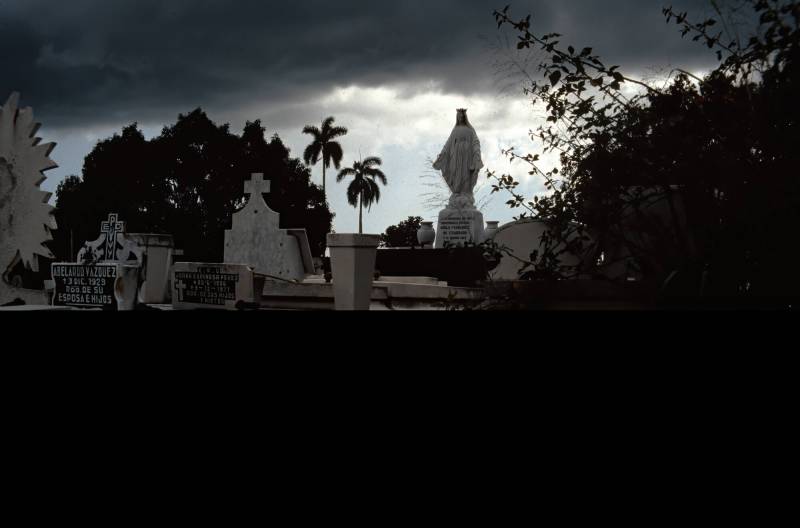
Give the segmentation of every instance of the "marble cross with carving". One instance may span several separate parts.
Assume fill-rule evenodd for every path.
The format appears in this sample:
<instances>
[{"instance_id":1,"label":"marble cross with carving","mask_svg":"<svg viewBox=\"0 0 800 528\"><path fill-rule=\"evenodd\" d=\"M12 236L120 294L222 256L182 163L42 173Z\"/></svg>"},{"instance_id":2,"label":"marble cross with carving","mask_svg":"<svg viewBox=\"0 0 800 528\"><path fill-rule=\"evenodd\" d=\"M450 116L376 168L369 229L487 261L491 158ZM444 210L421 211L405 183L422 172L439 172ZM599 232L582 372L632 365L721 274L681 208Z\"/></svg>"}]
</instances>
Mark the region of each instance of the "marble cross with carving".
<instances>
[{"instance_id":1,"label":"marble cross with carving","mask_svg":"<svg viewBox=\"0 0 800 528\"><path fill-rule=\"evenodd\" d=\"M109 215L108 220L101 223L101 233L106 234L106 260L116 260L117 242L117 238L118 234L123 233L125 229L124 222L118 221L118 214L114 213Z\"/></svg>"}]
</instances>

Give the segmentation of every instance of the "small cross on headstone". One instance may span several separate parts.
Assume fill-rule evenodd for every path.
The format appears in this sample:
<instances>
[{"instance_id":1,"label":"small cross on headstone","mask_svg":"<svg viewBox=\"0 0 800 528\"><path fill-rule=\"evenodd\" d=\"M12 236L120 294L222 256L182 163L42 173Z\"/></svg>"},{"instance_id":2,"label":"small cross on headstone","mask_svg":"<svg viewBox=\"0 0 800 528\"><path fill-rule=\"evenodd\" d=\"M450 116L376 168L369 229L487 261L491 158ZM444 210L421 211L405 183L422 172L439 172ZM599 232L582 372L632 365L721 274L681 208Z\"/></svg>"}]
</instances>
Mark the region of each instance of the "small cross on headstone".
<instances>
[{"instance_id":1,"label":"small cross on headstone","mask_svg":"<svg viewBox=\"0 0 800 528\"><path fill-rule=\"evenodd\" d=\"M175 284L175 289L178 293L178 300L179 302L183 302L185 297L185 291L187 287L184 281L180 280L178 280Z\"/></svg>"},{"instance_id":2,"label":"small cross on headstone","mask_svg":"<svg viewBox=\"0 0 800 528\"><path fill-rule=\"evenodd\" d=\"M254 196L266 194L270 193L271 183L269 180L264 180L264 173L253 173L250 181L245 181L244 190L245 194L251 194L251 200Z\"/></svg>"},{"instance_id":3,"label":"small cross on headstone","mask_svg":"<svg viewBox=\"0 0 800 528\"><path fill-rule=\"evenodd\" d=\"M101 223L101 233L106 234L106 256L105 260L116 260L117 240L118 234L123 233L125 229L124 222L118 221L118 214L114 213L109 215L108 220Z\"/></svg>"}]
</instances>

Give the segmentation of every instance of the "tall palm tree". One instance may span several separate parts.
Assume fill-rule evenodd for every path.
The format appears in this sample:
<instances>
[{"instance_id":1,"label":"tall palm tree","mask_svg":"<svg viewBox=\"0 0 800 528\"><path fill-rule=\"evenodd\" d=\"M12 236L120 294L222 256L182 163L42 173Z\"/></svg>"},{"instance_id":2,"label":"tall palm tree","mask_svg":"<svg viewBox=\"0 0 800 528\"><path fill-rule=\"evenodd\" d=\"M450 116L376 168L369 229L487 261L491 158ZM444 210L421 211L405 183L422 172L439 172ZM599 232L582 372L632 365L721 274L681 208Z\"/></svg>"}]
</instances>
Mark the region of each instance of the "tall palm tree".
<instances>
[{"instance_id":1,"label":"tall palm tree","mask_svg":"<svg viewBox=\"0 0 800 528\"><path fill-rule=\"evenodd\" d=\"M348 131L345 127L333 126L335 119L334 117L329 117L323 121L321 128L314 126L307 126L303 129L303 133L311 135L313 139L312 143L307 147L304 153L304 160L307 165L316 165L321 159L323 163L323 192L325 195L326 187L326 169L330 168L332 162L337 171L339 170L343 155L342 146L333 139L347 135Z\"/></svg>"},{"instance_id":2,"label":"tall palm tree","mask_svg":"<svg viewBox=\"0 0 800 528\"><path fill-rule=\"evenodd\" d=\"M341 170L337 177L337 183L350 176L354 177L347 190L348 203L354 207L359 207L359 234L363 234L363 206L371 208L372 204L379 202L381 194L377 181L387 186L387 179L383 172L376 167L382 166L382 159L375 157L370 157L362 161L355 162L353 166Z\"/></svg>"}]
</instances>

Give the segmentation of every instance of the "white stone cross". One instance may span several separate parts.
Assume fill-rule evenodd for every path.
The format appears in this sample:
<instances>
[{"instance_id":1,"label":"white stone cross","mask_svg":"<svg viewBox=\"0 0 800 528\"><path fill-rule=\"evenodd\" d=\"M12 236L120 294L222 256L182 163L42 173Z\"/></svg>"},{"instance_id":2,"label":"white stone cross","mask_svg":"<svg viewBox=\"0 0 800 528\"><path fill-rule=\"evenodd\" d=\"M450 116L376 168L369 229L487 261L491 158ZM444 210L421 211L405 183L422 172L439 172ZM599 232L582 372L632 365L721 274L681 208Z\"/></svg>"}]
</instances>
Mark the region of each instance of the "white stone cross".
<instances>
[{"instance_id":1,"label":"white stone cross","mask_svg":"<svg viewBox=\"0 0 800 528\"><path fill-rule=\"evenodd\" d=\"M108 221L101 222L101 233L106 234L106 260L115 260L116 254L117 235L125 231L124 222L118 221L118 214L113 213L109 215Z\"/></svg>"},{"instance_id":2,"label":"white stone cross","mask_svg":"<svg viewBox=\"0 0 800 528\"><path fill-rule=\"evenodd\" d=\"M251 201L255 195L256 196L270 193L271 187L271 182L268 180L264 180L264 173L253 173L250 181L245 181L244 190L245 194L251 194Z\"/></svg>"}]
</instances>

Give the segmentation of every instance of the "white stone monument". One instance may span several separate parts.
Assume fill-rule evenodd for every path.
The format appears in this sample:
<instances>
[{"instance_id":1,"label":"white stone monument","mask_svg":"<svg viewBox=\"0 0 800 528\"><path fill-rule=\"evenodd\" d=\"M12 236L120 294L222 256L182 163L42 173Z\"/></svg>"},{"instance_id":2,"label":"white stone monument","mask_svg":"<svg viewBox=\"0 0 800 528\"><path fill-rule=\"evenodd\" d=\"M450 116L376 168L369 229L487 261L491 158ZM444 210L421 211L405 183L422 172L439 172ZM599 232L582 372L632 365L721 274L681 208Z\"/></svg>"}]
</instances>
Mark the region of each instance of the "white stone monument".
<instances>
[{"instance_id":1,"label":"white stone monument","mask_svg":"<svg viewBox=\"0 0 800 528\"><path fill-rule=\"evenodd\" d=\"M50 250L42 244L52 239L51 231L57 227L52 214L52 207L47 204L52 194L41 190L40 185L46 178L43 173L58 166L48 157L55 147L55 143L42 144L40 138L34 137L40 125L34 121L32 108L19 109L19 94L14 92L0 109L0 305L20 300L28 304L49 305L49 298L45 291L27 290L9 283L9 272L20 263L30 270L38 271L38 255L49 258L53 258Z\"/></svg>"},{"instance_id":2,"label":"white stone monument","mask_svg":"<svg viewBox=\"0 0 800 528\"><path fill-rule=\"evenodd\" d=\"M477 244L483 242L484 224L483 214L475 207L474 191L480 171L483 167L479 140L475 131L469 122L466 109L458 109L457 114L457 122L448 140L433 166L435 170L440 170L452 194L447 208L440 213L435 247L439 249L452 246L463 246L469 243Z\"/></svg>"},{"instance_id":3,"label":"white stone monument","mask_svg":"<svg viewBox=\"0 0 800 528\"><path fill-rule=\"evenodd\" d=\"M78 254L77 263L52 263L51 269L54 286L52 303L57 306L70 306L78 308L97 308L126 311L135 309L143 280L143 270L144 256L143 250L125 235L125 223L119 220L118 214L112 212L107 219L101 223L100 237L92 242L86 242Z\"/></svg>"},{"instance_id":4,"label":"white stone monument","mask_svg":"<svg viewBox=\"0 0 800 528\"><path fill-rule=\"evenodd\" d=\"M253 174L250 181L245 182L245 193L250 195L247 205L239 212L233 215L232 229L225 232L224 261L234 263L243 263L253 267L256 273L264 275L268 278L277 278L292 281L301 281L315 272L314 265L305 229L290 229L284 230L279 227L280 215L269 208L263 198L263 194L270 193L270 182L264 180L264 174Z\"/></svg>"}]
</instances>

